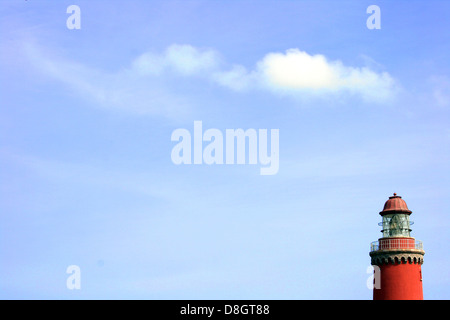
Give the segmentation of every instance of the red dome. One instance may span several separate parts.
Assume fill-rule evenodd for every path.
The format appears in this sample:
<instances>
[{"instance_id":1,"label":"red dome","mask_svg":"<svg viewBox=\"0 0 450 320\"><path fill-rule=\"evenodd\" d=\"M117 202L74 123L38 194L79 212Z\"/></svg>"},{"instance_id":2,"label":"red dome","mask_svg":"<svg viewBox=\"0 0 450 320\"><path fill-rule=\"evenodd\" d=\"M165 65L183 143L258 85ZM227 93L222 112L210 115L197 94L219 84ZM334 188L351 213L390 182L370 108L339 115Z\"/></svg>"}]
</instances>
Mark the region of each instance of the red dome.
<instances>
[{"instance_id":1,"label":"red dome","mask_svg":"<svg viewBox=\"0 0 450 320\"><path fill-rule=\"evenodd\" d=\"M386 202L383 209L380 213L382 216L386 214L395 213L404 213L409 214L413 213L408 208L406 203L401 197L396 195L396 193L394 193L394 195L388 198L390 199L386 201Z\"/></svg>"}]
</instances>

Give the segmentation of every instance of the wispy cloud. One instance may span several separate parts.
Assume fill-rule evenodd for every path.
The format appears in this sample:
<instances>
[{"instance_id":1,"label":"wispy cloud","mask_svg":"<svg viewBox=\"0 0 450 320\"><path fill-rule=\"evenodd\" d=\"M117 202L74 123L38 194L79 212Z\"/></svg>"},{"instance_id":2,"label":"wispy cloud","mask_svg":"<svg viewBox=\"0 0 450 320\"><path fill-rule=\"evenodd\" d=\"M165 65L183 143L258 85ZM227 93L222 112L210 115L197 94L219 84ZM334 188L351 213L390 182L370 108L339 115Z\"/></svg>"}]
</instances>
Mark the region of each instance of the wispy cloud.
<instances>
[{"instance_id":1,"label":"wispy cloud","mask_svg":"<svg viewBox=\"0 0 450 320\"><path fill-rule=\"evenodd\" d=\"M112 73L86 66L80 63L56 56L31 43L26 43L24 52L32 65L44 74L62 82L84 97L104 107L123 109L134 112L171 117L178 117L191 109L188 94L181 94L175 82L193 78L211 82L234 91L248 92L254 90L261 90L283 95L311 98L347 94L359 97L365 101L378 102L387 100L395 93L396 81L386 72L376 72L367 67L359 68L345 65L340 61L329 61L323 54L311 55L298 49L289 49L284 53L276 52L267 54L260 60L256 62L253 70L248 70L244 65L227 63L219 52L210 48L199 48L189 45L174 44L168 47L162 53L146 52L138 56L130 62L129 66Z\"/></svg>"},{"instance_id":2,"label":"wispy cloud","mask_svg":"<svg viewBox=\"0 0 450 320\"><path fill-rule=\"evenodd\" d=\"M133 69L142 74L155 75L160 75L164 72L174 72L186 76L201 76L230 89L240 91L255 89L268 90L274 93L315 96L344 93L354 94L370 101L382 101L388 99L394 94L396 83L392 76L386 72L375 72L368 66L359 68L345 65L340 60L330 61L323 55L311 55L298 49L290 49L283 53L275 52L266 54L263 58L255 63L255 68L249 71L246 67L238 64L227 67L220 53L212 49L195 48L189 45L170 45L163 54L146 53L137 58L133 63Z\"/></svg>"},{"instance_id":3,"label":"wispy cloud","mask_svg":"<svg viewBox=\"0 0 450 320\"><path fill-rule=\"evenodd\" d=\"M450 106L450 79L446 76L434 76L429 79L433 87L432 90L432 96L437 106L442 107L446 107Z\"/></svg>"},{"instance_id":4,"label":"wispy cloud","mask_svg":"<svg viewBox=\"0 0 450 320\"><path fill-rule=\"evenodd\" d=\"M83 64L56 55L35 44L27 43L24 47L24 51L29 62L44 75L57 80L69 87L77 94L103 108L123 110L141 114L148 114L172 118L179 117L187 113L191 108L189 101L180 95L174 94L166 84L157 77L142 77L142 70L133 65L129 68L121 69L115 72L108 72L87 66ZM186 70L190 67L185 66Z\"/></svg>"},{"instance_id":5,"label":"wispy cloud","mask_svg":"<svg viewBox=\"0 0 450 320\"><path fill-rule=\"evenodd\" d=\"M163 54L156 54L151 52L147 52L141 55L132 62L132 70L143 75L160 75L168 70L186 76L200 75L205 73L208 73L218 68L221 59L219 53L211 49L206 49L196 48L190 45L183 45L173 44L167 48Z\"/></svg>"}]
</instances>

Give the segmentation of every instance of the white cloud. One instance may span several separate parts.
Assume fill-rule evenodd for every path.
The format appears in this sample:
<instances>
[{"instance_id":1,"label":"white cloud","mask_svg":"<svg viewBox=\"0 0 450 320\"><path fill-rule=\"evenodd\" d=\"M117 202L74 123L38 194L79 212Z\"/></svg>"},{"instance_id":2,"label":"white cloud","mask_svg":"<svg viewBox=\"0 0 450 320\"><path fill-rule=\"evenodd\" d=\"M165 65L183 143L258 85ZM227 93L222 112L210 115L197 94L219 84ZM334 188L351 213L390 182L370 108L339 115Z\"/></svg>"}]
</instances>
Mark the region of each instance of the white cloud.
<instances>
[{"instance_id":1,"label":"white cloud","mask_svg":"<svg viewBox=\"0 0 450 320\"><path fill-rule=\"evenodd\" d=\"M290 49L283 53L268 53L259 61L255 63L255 68L251 71L239 64L228 66L216 50L185 45L173 44L161 53L146 52L131 61L130 66L113 73L103 71L72 61L55 56L29 41L24 47L24 51L32 65L44 74L60 81L80 94L103 107L123 109L140 113L146 113L174 118L184 114L193 108L187 101L188 97L180 94L182 88L179 81L191 77L212 82L235 91L264 90L279 94L290 95L296 97L326 97L339 94L352 94L370 101L384 101L394 93L395 81L387 72L376 72L367 67L361 68L346 66L341 61L328 61L324 55L311 55L298 49Z\"/></svg>"},{"instance_id":2,"label":"white cloud","mask_svg":"<svg viewBox=\"0 0 450 320\"><path fill-rule=\"evenodd\" d=\"M232 82L221 81L220 83L233 88L234 83L246 83L249 88L251 82L261 88L284 94L314 96L345 93L349 93L361 96L364 100L381 101L390 97L395 92L395 80L386 72L378 73L367 67L359 68L346 66L340 61L328 61L324 55L311 55L298 49L290 49L283 53L270 53L257 63L256 70L252 72L241 71L235 74Z\"/></svg>"},{"instance_id":3,"label":"white cloud","mask_svg":"<svg viewBox=\"0 0 450 320\"><path fill-rule=\"evenodd\" d=\"M269 53L258 64L258 68L262 75L270 86L291 89L307 89L332 88L336 86L338 78L331 65L327 63L326 58L322 55L311 56L305 52L300 51L297 49L289 49L286 54L278 53Z\"/></svg>"},{"instance_id":4,"label":"white cloud","mask_svg":"<svg viewBox=\"0 0 450 320\"><path fill-rule=\"evenodd\" d=\"M132 73L150 76L159 76L169 73L177 75L202 77L228 88L238 91L253 89L268 90L272 92L306 97L323 96L346 93L359 96L368 101L383 101L390 98L395 91L396 84L393 78L386 72L377 72L367 67L358 68L344 65L341 61L329 61L323 54L311 55L298 49L290 49L283 53L268 53L261 60L257 62L254 70L249 71L242 65L234 64L227 70L220 54L215 50L207 48L197 48L190 45L172 44L161 54L146 52L134 60L130 69Z\"/></svg>"}]
</instances>

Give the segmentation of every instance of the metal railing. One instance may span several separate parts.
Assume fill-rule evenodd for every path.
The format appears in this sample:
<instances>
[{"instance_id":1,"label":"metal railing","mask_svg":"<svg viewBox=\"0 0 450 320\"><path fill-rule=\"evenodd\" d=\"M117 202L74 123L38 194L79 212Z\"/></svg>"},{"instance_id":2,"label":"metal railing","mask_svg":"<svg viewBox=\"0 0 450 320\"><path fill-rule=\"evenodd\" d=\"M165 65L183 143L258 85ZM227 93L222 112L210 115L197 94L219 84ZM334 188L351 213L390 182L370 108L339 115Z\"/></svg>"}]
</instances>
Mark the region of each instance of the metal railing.
<instances>
[{"instance_id":1,"label":"metal railing","mask_svg":"<svg viewBox=\"0 0 450 320\"><path fill-rule=\"evenodd\" d=\"M393 238L395 239L383 239L376 241L372 242L371 245L370 251L388 250L403 249L407 249L422 250L423 252L423 245L422 241L411 239L397 239Z\"/></svg>"}]
</instances>

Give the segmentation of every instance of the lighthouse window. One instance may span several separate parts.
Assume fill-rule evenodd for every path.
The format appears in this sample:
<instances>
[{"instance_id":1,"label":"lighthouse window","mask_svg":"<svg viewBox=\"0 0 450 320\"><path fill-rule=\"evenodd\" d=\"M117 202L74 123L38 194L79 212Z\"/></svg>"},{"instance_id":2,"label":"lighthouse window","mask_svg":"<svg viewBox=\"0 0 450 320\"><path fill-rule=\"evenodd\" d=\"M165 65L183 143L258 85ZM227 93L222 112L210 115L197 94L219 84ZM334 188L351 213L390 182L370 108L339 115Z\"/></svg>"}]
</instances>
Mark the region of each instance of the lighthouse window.
<instances>
[{"instance_id":1,"label":"lighthouse window","mask_svg":"<svg viewBox=\"0 0 450 320\"><path fill-rule=\"evenodd\" d=\"M411 232L410 226L409 215L405 214L389 214L383 216L382 226L383 228L382 233L383 231L383 237L396 237L394 236L409 237Z\"/></svg>"}]
</instances>

